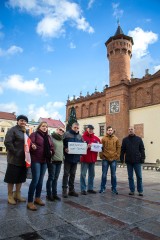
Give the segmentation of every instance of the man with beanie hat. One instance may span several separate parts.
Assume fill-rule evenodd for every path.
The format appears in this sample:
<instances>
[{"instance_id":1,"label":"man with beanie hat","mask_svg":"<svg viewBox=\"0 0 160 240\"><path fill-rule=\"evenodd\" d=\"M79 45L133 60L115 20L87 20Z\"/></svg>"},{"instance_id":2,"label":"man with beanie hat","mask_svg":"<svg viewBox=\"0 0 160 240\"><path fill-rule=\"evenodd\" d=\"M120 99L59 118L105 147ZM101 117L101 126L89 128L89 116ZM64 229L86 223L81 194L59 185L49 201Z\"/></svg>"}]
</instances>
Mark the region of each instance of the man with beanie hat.
<instances>
[{"instance_id":1,"label":"man with beanie hat","mask_svg":"<svg viewBox=\"0 0 160 240\"><path fill-rule=\"evenodd\" d=\"M19 115L17 118L17 125L8 130L7 134L6 134L4 143L6 147L7 153L7 161L8 163L6 172L4 180L4 182L8 183L8 203L14 205L16 204L16 201L23 202L27 201L25 199L21 197L21 193L20 191L22 184L22 183L26 181L26 165L25 161L24 142L24 132L26 132L26 125L28 121L27 117L23 115ZM13 192L14 184L15 186L15 192Z\"/></svg>"}]
</instances>

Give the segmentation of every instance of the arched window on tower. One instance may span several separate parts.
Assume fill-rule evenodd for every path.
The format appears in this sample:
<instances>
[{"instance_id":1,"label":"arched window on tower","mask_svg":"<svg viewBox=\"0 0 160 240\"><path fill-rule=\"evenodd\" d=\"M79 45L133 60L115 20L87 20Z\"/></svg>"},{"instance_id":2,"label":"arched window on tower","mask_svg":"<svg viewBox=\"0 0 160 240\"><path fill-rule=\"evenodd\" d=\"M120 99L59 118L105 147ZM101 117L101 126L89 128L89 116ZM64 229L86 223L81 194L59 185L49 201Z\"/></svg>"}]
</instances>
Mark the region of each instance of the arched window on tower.
<instances>
[{"instance_id":1,"label":"arched window on tower","mask_svg":"<svg viewBox=\"0 0 160 240\"><path fill-rule=\"evenodd\" d=\"M94 105L95 104L91 103L89 105L89 116L94 116Z\"/></svg>"},{"instance_id":2,"label":"arched window on tower","mask_svg":"<svg viewBox=\"0 0 160 240\"><path fill-rule=\"evenodd\" d=\"M77 106L75 106L76 116L78 118L80 118L80 114L79 107Z\"/></svg>"},{"instance_id":3,"label":"arched window on tower","mask_svg":"<svg viewBox=\"0 0 160 240\"><path fill-rule=\"evenodd\" d=\"M82 118L87 117L87 109L85 104L83 104L81 110L81 116Z\"/></svg>"},{"instance_id":4,"label":"arched window on tower","mask_svg":"<svg viewBox=\"0 0 160 240\"><path fill-rule=\"evenodd\" d=\"M103 102L99 101L97 103L97 115L101 115L103 112L103 108L102 103Z\"/></svg>"},{"instance_id":5,"label":"arched window on tower","mask_svg":"<svg viewBox=\"0 0 160 240\"><path fill-rule=\"evenodd\" d=\"M154 84L152 87L152 103L155 104L160 103L160 84Z\"/></svg>"},{"instance_id":6,"label":"arched window on tower","mask_svg":"<svg viewBox=\"0 0 160 240\"><path fill-rule=\"evenodd\" d=\"M138 88L135 93L136 105L136 107L143 107L145 104L145 93L143 88Z\"/></svg>"}]
</instances>

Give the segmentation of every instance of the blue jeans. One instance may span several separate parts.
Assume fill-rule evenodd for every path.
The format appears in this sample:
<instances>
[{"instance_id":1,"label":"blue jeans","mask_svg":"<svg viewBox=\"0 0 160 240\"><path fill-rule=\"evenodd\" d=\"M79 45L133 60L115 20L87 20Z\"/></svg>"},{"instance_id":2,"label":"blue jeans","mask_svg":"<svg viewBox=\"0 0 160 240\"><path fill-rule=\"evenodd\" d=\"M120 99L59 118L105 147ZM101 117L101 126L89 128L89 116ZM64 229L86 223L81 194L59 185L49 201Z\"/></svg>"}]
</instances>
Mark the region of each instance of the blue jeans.
<instances>
[{"instance_id":1,"label":"blue jeans","mask_svg":"<svg viewBox=\"0 0 160 240\"><path fill-rule=\"evenodd\" d=\"M28 202L33 202L34 192L36 198L40 198L42 189L44 176L47 168L47 164L45 163L32 162L31 165L32 176L32 180L29 187L28 196Z\"/></svg>"},{"instance_id":2,"label":"blue jeans","mask_svg":"<svg viewBox=\"0 0 160 240\"><path fill-rule=\"evenodd\" d=\"M101 188L100 190L104 191L106 188L107 176L109 165L110 167L111 175L111 179L112 191L116 191L117 184L116 175L116 168L117 162L116 160L112 161L109 161L105 159L103 160L102 161L102 173L101 184Z\"/></svg>"},{"instance_id":3,"label":"blue jeans","mask_svg":"<svg viewBox=\"0 0 160 240\"><path fill-rule=\"evenodd\" d=\"M129 182L129 187L131 192L134 192L135 190L134 178L133 174L133 170L134 170L136 175L137 181L137 191L140 193L144 192L143 191L142 176L142 174L141 163L132 163L134 164L127 163L128 178Z\"/></svg>"},{"instance_id":4,"label":"blue jeans","mask_svg":"<svg viewBox=\"0 0 160 240\"><path fill-rule=\"evenodd\" d=\"M86 163L82 162L81 165L81 173L80 177L81 191L85 191L86 189L86 179L87 169L88 171L88 190L93 190L94 181L95 173L95 163Z\"/></svg>"},{"instance_id":5,"label":"blue jeans","mask_svg":"<svg viewBox=\"0 0 160 240\"><path fill-rule=\"evenodd\" d=\"M56 196L57 194L57 183L61 168L61 163L56 163L58 164L53 163L49 163L47 164L48 170L48 179L46 183L47 196Z\"/></svg>"}]
</instances>

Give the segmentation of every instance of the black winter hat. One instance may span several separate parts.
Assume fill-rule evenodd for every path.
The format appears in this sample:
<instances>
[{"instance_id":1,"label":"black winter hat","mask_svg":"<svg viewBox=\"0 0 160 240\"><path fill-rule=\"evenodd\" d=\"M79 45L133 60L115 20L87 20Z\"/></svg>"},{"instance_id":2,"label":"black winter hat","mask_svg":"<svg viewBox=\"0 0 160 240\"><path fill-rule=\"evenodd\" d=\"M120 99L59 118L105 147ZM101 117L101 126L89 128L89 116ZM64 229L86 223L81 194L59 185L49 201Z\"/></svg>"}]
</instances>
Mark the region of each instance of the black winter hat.
<instances>
[{"instance_id":1,"label":"black winter hat","mask_svg":"<svg viewBox=\"0 0 160 240\"><path fill-rule=\"evenodd\" d=\"M17 122L18 121L21 119L25 120L28 124L28 120L27 116L23 115L19 115L17 118Z\"/></svg>"},{"instance_id":2,"label":"black winter hat","mask_svg":"<svg viewBox=\"0 0 160 240\"><path fill-rule=\"evenodd\" d=\"M94 128L94 126L93 125L89 125L86 127L93 130Z\"/></svg>"}]
</instances>

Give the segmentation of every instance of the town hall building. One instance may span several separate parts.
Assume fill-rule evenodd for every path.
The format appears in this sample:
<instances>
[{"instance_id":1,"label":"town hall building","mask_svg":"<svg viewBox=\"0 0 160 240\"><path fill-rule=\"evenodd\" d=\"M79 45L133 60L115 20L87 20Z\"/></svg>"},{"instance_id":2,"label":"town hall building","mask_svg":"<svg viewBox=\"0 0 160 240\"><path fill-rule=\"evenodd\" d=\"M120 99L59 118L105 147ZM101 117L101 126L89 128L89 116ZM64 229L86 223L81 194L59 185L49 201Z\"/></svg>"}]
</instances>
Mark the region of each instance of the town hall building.
<instances>
[{"instance_id":1,"label":"town hall building","mask_svg":"<svg viewBox=\"0 0 160 240\"><path fill-rule=\"evenodd\" d=\"M131 77L130 68L130 62L132 55L132 47L134 43L132 37L125 35L119 25L114 36L110 37L105 43L107 50L107 57L109 61L109 86L106 85L102 93L95 91L95 93L85 96L80 96L79 98L67 101L66 110L66 121L67 123L71 108L75 107L77 119L80 125L80 132L81 134L88 124L94 125L95 129L95 134L101 138L106 132L106 126L111 125L115 131L116 136L121 140L128 134L128 128L130 125L135 126L136 134L143 138L146 152L146 162L151 163L156 163L157 160L160 160L160 86L160 70L151 76L146 69L145 76L139 79Z\"/></svg>"}]
</instances>

